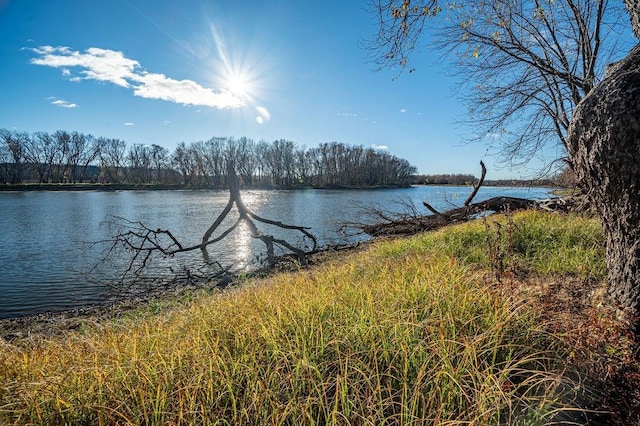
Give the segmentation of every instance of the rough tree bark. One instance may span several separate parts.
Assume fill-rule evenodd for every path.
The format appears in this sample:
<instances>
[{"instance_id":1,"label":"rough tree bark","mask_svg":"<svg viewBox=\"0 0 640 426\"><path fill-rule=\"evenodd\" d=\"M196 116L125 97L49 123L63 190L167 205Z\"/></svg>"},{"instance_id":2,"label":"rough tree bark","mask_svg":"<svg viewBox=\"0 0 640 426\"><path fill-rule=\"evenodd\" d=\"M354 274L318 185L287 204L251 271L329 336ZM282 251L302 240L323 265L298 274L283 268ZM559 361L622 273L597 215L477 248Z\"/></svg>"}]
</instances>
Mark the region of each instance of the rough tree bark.
<instances>
[{"instance_id":1,"label":"rough tree bark","mask_svg":"<svg viewBox=\"0 0 640 426\"><path fill-rule=\"evenodd\" d=\"M625 0L625 3L630 16L633 30L636 36L640 39L640 0Z\"/></svg>"},{"instance_id":2,"label":"rough tree bark","mask_svg":"<svg viewBox=\"0 0 640 426\"><path fill-rule=\"evenodd\" d=\"M604 80L585 97L575 110L568 133L568 146L572 167L580 185L590 198L602 220L606 241L609 293L615 303L637 320L640 313L640 44L621 61L611 65ZM640 0L625 0L636 35L640 38Z\"/></svg>"}]
</instances>

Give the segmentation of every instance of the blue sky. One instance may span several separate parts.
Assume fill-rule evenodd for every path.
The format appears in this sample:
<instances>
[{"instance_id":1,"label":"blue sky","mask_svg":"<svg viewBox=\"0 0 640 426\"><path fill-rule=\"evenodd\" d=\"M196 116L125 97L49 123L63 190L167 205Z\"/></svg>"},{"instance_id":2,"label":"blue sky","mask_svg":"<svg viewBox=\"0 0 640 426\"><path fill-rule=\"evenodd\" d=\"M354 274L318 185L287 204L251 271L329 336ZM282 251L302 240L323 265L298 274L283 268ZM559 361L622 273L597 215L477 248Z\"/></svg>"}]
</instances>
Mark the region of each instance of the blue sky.
<instances>
[{"instance_id":1,"label":"blue sky","mask_svg":"<svg viewBox=\"0 0 640 426\"><path fill-rule=\"evenodd\" d=\"M468 129L456 123L465 116L465 108L454 98L455 82L428 51L414 58L412 64L418 71L399 75L397 70L374 72L360 43L376 34L375 17L365 10L366 1L210 1L126 0L91 1L0 0L0 128L31 132L38 131L74 130L99 136L121 138L128 143L159 144L173 151L177 143L204 140L214 136L243 136L270 141L282 138L310 147L331 140L356 145L387 147L390 153L409 160L424 174L455 173L479 174L479 159L487 162L489 179L531 176L538 165L516 170L501 167L491 149L481 144L465 145L460 142Z\"/></svg>"}]
</instances>

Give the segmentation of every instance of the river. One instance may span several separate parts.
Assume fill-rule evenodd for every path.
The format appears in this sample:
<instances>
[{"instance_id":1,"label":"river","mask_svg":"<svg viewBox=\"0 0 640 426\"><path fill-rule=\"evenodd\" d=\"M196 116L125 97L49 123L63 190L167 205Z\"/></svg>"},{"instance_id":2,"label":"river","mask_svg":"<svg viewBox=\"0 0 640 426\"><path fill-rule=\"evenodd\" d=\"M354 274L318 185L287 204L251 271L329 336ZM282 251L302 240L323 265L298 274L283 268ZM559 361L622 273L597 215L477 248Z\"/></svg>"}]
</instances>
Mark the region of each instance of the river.
<instances>
[{"instance_id":1,"label":"river","mask_svg":"<svg viewBox=\"0 0 640 426\"><path fill-rule=\"evenodd\" d=\"M153 228L169 229L185 244L197 244L228 200L227 192L197 191L125 191L105 192L99 191L37 192L0 192L0 213L2 238L0 246L0 319L68 309L105 301L105 282L123 265L116 255L104 262L106 243L95 243L108 240L114 231L109 225L115 216L141 222ZM242 198L247 207L260 216L286 223L310 227L320 246L354 241L365 237L346 234L340 230L343 223L367 221L361 214L362 206L373 205L389 211L404 211L408 201L420 207L424 200L442 211L463 203L472 188L466 187L419 186L410 188L389 190L348 190L242 191ZM241 227L209 250L212 258L224 266L233 265L237 269L248 268L262 250L260 243L252 238L247 227ZM149 270L152 275L168 274L169 268L207 268L198 251L168 260L155 260ZM518 188L482 187L474 202L500 195L536 199L549 197L549 188ZM263 232L274 233L297 242L297 235L262 226ZM96 264L90 280L86 275Z\"/></svg>"}]
</instances>

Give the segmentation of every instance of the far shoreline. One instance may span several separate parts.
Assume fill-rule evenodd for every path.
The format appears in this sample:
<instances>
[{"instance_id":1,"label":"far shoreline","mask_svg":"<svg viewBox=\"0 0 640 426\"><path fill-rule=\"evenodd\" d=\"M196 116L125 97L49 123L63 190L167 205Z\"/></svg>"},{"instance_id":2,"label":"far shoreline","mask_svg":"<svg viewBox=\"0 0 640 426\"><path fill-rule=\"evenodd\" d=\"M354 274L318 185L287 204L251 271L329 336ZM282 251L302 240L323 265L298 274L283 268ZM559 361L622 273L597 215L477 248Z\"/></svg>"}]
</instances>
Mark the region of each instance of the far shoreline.
<instances>
[{"instance_id":1,"label":"far shoreline","mask_svg":"<svg viewBox=\"0 0 640 426\"><path fill-rule=\"evenodd\" d=\"M126 191L169 191L174 190L197 191L228 191L226 187L200 186L194 186L182 184L112 184L90 183L30 183L26 184L0 184L0 192L29 192L40 191L44 192L79 191L101 191L105 192ZM373 190L396 189L429 186L461 187L472 186L456 183L414 183L405 185L386 185L372 186L350 185L335 185L319 186L315 185L295 186L281 186L247 185L243 186L242 190L307 190L311 189L324 190ZM499 187L517 187L557 188L559 187L549 182L519 181L485 181L482 186Z\"/></svg>"}]
</instances>

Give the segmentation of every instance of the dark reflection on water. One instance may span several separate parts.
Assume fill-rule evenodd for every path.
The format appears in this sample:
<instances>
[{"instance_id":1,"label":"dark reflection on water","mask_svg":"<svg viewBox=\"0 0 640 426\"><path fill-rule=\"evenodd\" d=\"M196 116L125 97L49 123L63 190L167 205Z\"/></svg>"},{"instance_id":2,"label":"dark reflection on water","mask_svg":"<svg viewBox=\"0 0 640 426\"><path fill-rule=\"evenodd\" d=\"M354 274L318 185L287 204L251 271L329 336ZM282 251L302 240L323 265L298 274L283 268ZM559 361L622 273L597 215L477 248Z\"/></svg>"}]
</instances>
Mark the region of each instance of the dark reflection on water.
<instances>
[{"instance_id":1,"label":"dark reflection on water","mask_svg":"<svg viewBox=\"0 0 640 426\"><path fill-rule=\"evenodd\" d=\"M0 319L64 309L100 302L104 299L104 287L87 280L83 274L103 258L105 245L92 245L87 243L108 239L110 230L104 223L111 215L145 223L154 228L170 229L180 240L190 244L197 243L227 202L228 193L207 191L124 191L116 192L0 192ZM412 200L417 206L425 201L445 211L453 203L462 204L469 192L470 188L429 186L394 190L355 190L245 191L241 194L247 207L261 216L286 223L309 226L321 245L336 244L351 239L340 232L341 223L362 220L357 217L360 204L375 204L389 210L402 210L401 200ZM212 259L224 265L234 264L238 268L246 267L262 249L259 243L251 238L249 231L244 227L237 230L227 239L209 250ZM499 195L533 198L548 198L548 188L499 188L483 187L475 201ZM155 262L150 274L166 274L169 266L174 268L202 266L203 260L199 251L167 262ZM115 259L116 265L96 268L97 278L108 279L118 265ZM265 232L276 232L285 237L294 238L298 236L262 227Z\"/></svg>"}]
</instances>

